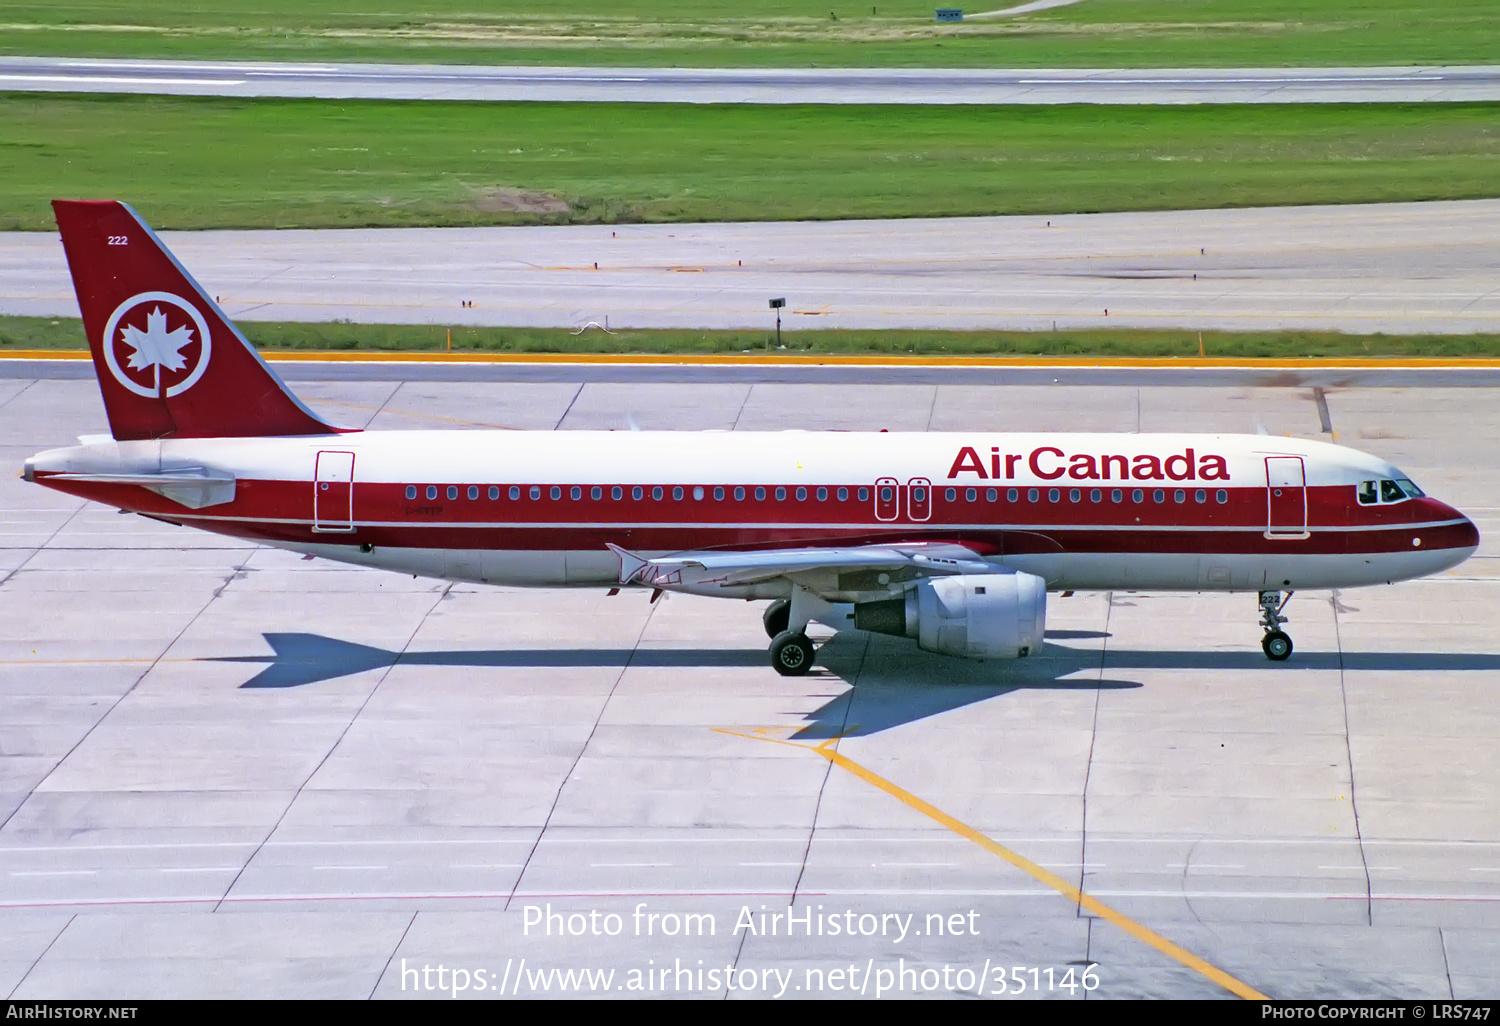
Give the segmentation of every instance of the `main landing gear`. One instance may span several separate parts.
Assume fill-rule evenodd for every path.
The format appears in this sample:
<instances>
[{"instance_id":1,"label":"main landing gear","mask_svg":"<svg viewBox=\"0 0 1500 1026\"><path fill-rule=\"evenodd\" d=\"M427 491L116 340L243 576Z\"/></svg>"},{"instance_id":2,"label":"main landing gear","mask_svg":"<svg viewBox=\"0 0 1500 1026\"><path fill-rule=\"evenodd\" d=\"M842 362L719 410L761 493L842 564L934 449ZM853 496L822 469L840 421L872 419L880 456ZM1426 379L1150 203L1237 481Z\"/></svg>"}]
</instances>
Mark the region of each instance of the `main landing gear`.
<instances>
[{"instance_id":1,"label":"main landing gear","mask_svg":"<svg viewBox=\"0 0 1500 1026\"><path fill-rule=\"evenodd\" d=\"M805 633L786 630L776 635L770 647L771 662L775 670L783 676L799 676L807 674L813 664L814 648Z\"/></svg>"},{"instance_id":2,"label":"main landing gear","mask_svg":"<svg viewBox=\"0 0 1500 1026\"><path fill-rule=\"evenodd\" d=\"M772 602L765 610L763 614L763 622L767 636L773 639L788 629L790 610L790 599L779 599Z\"/></svg>"},{"instance_id":3,"label":"main landing gear","mask_svg":"<svg viewBox=\"0 0 1500 1026\"><path fill-rule=\"evenodd\" d=\"M1289 658L1293 650L1292 639L1279 627L1289 620L1280 613L1294 592L1287 592L1284 599L1280 591L1263 591L1258 594L1261 611L1261 625L1267 630L1262 641L1263 650L1268 659L1275 661L1283 661Z\"/></svg>"},{"instance_id":4,"label":"main landing gear","mask_svg":"<svg viewBox=\"0 0 1500 1026\"><path fill-rule=\"evenodd\" d=\"M790 599L779 599L769 604L762 617L767 636L772 639L769 651L772 667L782 676L800 676L808 673L813 664L814 648L805 633L805 627L794 631L789 629L791 606Z\"/></svg>"}]
</instances>

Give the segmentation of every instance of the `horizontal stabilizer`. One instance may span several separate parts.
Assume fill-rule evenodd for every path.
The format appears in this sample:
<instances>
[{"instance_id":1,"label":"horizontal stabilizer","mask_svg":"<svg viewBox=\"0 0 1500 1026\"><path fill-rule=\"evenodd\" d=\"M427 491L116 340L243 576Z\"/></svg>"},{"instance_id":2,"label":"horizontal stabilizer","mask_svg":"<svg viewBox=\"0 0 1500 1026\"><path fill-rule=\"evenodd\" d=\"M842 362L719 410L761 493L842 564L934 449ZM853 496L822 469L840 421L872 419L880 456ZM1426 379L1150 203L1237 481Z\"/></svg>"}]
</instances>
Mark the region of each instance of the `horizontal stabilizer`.
<instances>
[{"instance_id":1,"label":"horizontal stabilizer","mask_svg":"<svg viewBox=\"0 0 1500 1026\"><path fill-rule=\"evenodd\" d=\"M234 499L236 480L233 476L203 468L183 468L161 473L127 474L97 473L63 473L50 476L50 480L129 485L143 487L185 507L197 509L229 502Z\"/></svg>"}]
</instances>

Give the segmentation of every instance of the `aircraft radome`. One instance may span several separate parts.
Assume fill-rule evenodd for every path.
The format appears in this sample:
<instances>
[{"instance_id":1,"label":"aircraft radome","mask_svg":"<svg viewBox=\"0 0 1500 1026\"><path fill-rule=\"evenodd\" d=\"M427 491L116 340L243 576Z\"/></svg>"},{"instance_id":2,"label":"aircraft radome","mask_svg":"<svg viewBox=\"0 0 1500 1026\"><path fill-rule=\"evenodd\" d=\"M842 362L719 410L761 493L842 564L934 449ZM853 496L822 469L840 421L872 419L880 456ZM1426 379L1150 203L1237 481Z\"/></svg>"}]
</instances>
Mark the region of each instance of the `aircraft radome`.
<instances>
[{"instance_id":1,"label":"aircraft radome","mask_svg":"<svg viewBox=\"0 0 1500 1026\"><path fill-rule=\"evenodd\" d=\"M928 651L979 659L1015 659L1039 652L1043 642L1047 592L1060 590L1223 591L1257 594L1265 654L1282 661L1293 652L1282 609L1291 591L1380 584L1436 573L1465 560L1479 544L1475 525L1384 460L1333 444L1259 435L1204 434L780 433L536 431L359 431L330 426L294 397L132 209L113 201L56 201L55 208L112 434L40 453L25 463L26 480L145 516L344 562L442 579L525 586L657 589L728 598L772 600L764 614L772 665L788 676L807 672L815 656L805 630L809 621L907 637Z\"/></svg>"}]
</instances>

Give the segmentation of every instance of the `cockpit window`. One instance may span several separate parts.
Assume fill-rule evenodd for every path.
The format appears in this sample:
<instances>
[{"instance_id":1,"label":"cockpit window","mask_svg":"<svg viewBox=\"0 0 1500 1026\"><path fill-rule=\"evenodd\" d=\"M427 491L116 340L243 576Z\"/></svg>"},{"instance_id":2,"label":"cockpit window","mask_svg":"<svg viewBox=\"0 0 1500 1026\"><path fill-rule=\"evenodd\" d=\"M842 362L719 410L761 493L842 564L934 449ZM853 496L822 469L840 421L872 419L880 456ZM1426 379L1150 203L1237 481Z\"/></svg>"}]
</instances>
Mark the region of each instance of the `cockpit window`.
<instances>
[{"instance_id":1,"label":"cockpit window","mask_svg":"<svg viewBox=\"0 0 1500 1026\"><path fill-rule=\"evenodd\" d=\"M1362 505L1384 504L1400 502L1410 498L1424 497L1424 493L1411 480L1404 478L1360 481L1356 486L1357 501Z\"/></svg>"}]
</instances>

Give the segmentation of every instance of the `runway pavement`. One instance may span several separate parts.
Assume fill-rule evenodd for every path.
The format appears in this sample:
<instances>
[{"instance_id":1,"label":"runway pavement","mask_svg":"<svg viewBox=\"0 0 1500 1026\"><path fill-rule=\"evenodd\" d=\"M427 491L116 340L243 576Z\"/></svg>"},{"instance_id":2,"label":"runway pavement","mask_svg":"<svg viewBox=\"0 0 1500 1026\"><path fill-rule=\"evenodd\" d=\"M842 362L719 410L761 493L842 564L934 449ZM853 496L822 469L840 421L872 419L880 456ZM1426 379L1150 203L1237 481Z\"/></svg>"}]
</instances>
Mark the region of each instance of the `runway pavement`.
<instances>
[{"instance_id":1,"label":"runway pavement","mask_svg":"<svg viewBox=\"0 0 1500 1026\"><path fill-rule=\"evenodd\" d=\"M899 640L850 634L826 642L813 677L780 679L766 666L758 606L672 596L454 587L300 558L124 516L0 475L0 996L39 998L430 996L461 967L471 995L559 993L555 969L614 970L609 992L744 997L777 992L847 997L869 973L911 971L904 993L939 994L988 965L1039 969L1028 988L1091 970L1100 997L1228 996L1225 988L920 811L926 802L1255 990L1279 998L1492 996L1500 883L1496 687L1500 682L1500 489L1494 448L1500 405L1489 389L1341 389L1327 393L1328 434L1308 389L755 385L411 383L390 380L304 384L301 395L339 423L392 427L779 429L1253 430L1257 422L1378 452L1475 518L1484 537L1479 556L1435 580L1294 598L1288 609L1298 652L1283 666L1261 656L1253 596L1098 594L1052 597L1045 653L1020 665L970 664L919 654ZM92 381L0 381L0 460L7 463L105 426ZM855 938L735 932L742 910L782 912L794 908L870 925ZM684 913L713 916L713 934L682 936ZM593 911L620 916L620 936L593 936ZM914 932L902 939L876 925L911 912ZM838 735L840 764L811 749ZM636 934L641 906L655 932Z\"/></svg>"},{"instance_id":2,"label":"runway pavement","mask_svg":"<svg viewBox=\"0 0 1500 1026\"><path fill-rule=\"evenodd\" d=\"M1465 102L1500 100L1500 66L1179 69L711 69L348 64L0 57L0 90L259 97L365 98L419 100L828 104L1103 104Z\"/></svg>"},{"instance_id":3,"label":"runway pavement","mask_svg":"<svg viewBox=\"0 0 1500 1026\"><path fill-rule=\"evenodd\" d=\"M582 327L588 324L636 328L773 328L769 298L786 297L783 323L788 330L824 328L1013 328L1161 327L1234 330L1299 329L1407 333L1500 331L1500 200L1083 215L860 221L484 228L163 233L165 242L233 317L248 320ZM0 313L77 316L77 308L61 245L50 233L0 233Z\"/></svg>"}]
</instances>

